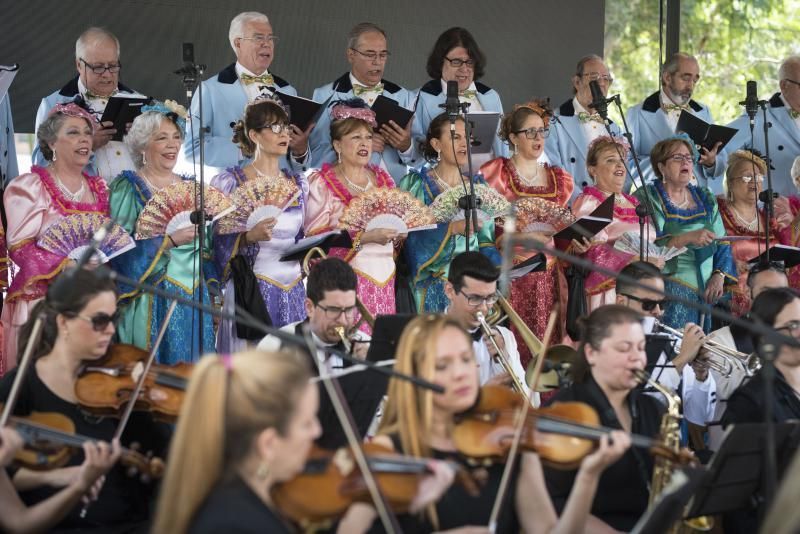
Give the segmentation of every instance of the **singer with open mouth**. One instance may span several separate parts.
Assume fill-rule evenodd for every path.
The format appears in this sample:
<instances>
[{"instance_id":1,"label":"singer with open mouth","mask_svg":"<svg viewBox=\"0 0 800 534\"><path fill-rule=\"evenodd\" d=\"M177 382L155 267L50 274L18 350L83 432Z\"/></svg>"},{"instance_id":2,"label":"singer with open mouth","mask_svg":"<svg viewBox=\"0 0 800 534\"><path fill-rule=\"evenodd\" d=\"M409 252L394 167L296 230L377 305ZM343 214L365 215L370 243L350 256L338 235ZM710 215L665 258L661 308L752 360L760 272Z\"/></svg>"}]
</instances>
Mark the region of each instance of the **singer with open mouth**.
<instances>
[{"instance_id":1,"label":"singer with open mouth","mask_svg":"<svg viewBox=\"0 0 800 534\"><path fill-rule=\"evenodd\" d=\"M652 216L659 231L655 244L687 249L683 253L667 261L663 271L666 276L666 294L715 305L723 296L727 287L737 283L737 273L729 242L717 239L726 235L716 199L709 189L693 185L693 167L699 156L690 138L684 133L658 142L651 151L651 162L658 179L648 184L645 189L637 189L636 196L641 200L648 194L654 211ZM666 305L663 318L664 323L674 328L681 328L688 322L699 324L707 333L711 327L711 318L709 314L703 318L699 311L670 300Z\"/></svg>"}]
</instances>

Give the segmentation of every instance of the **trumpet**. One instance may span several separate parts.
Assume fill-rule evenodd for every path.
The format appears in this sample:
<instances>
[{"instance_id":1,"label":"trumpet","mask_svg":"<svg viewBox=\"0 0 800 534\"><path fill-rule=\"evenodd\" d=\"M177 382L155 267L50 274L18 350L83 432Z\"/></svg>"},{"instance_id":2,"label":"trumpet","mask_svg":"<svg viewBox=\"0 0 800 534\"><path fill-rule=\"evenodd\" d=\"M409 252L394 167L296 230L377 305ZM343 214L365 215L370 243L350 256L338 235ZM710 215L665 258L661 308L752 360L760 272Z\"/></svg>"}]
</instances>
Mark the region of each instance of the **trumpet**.
<instances>
[{"instance_id":1,"label":"trumpet","mask_svg":"<svg viewBox=\"0 0 800 534\"><path fill-rule=\"evenodd\" d=\"M753 376L757 371L761 369L762 364L756 353L746 354L726 346L714 340L708 339L702 343L702 348L706 349L710 356L708 360L708 365L723 377L728 379L736 367L740 368L748 378ZM683 340L683 331L667 326L656 319L655 325L663 331L676 337Z\"/></svg>"},{"instance_id":2,"label":"trumpet","mask_svg":"<svg viewBox=\"0 0 800 534\"><path fill-rule=\"evenodd\" d=\"M526 397L528 396L526 389L521 381L520 377L516 374L509 361L508 354L499 347L493 336L493 331L491 326L487 323L483 313L478 312L476 317L484 334L490 341L496 353L496 359L501 365L506 373L511 377L512 383L512 389Z\"/></svg>"},{"instance_id":3,"label":"trumpet","mask_svg":"<svg viewBox=\"0 0 800 534\"><path fill-rule=\"evenodd\" d=\"M375 318L356 295L356 306L361 316L358 322L353 327L355 330L361 322L364 321L372 328L374 327ZM319 247L312 247L306 254L302 263L302 268L305 275L308 276L310 268L310 262L314 257L315 255L320 257L322 259L326 259L327 255L324 250ZM341 333L339 334L348 350L349 352L349 341L345 340L345 335L344 328L341 328Z\"/></svg>"}]
</instances>

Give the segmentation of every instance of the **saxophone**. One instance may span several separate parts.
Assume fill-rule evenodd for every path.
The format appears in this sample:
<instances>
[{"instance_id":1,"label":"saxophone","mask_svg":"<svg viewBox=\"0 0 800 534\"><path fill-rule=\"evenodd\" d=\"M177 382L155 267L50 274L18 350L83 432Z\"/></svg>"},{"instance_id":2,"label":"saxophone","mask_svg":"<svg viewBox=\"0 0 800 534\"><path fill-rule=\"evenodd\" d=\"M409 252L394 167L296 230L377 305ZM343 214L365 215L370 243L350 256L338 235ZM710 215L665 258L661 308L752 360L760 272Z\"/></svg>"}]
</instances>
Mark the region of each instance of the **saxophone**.
<instances>
[{"instance_id":1,"label":"saxophone","mask_svg":"<svg viewBox=\"0 0 800 534\"><path fill-rule=\"evenodd\" d=\"M667 410L662 418L659 432L660 440L664 447L676 452L680 452L681 446L680 442L681 436L680 422L682 418L680 411L681 407L681 401L679 396L653 379L649 374L642 370L633 372L640 381L645 382L664 396L667 402ZM674 469L673 462L664 456L657 456L654 461L654 468L650 488L648 506L652 507L671 480ZM713 518L704 516L676 522L665 531L672 534L710 531L713 527Z\"/></svg>"}]
</instances>

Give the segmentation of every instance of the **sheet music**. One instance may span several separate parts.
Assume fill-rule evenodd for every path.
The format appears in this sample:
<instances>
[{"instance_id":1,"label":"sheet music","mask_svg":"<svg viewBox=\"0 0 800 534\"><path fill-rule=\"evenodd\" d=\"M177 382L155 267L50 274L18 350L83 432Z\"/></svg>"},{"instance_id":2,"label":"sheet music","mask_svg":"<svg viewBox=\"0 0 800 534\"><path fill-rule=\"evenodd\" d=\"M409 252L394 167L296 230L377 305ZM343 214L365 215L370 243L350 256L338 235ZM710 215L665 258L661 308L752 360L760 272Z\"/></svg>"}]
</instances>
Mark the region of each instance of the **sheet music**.
<instances>
[{"instance_id":1,"label":"sheet music","mask_svg":"<svg viewBox=\"0 0 800 534\"><path fill-rule=\"evenodd\" d=\"M18 71L18 65L14 65L10 66L0 65L0 103L3 102Z\"/></svg>"}]
</instances>

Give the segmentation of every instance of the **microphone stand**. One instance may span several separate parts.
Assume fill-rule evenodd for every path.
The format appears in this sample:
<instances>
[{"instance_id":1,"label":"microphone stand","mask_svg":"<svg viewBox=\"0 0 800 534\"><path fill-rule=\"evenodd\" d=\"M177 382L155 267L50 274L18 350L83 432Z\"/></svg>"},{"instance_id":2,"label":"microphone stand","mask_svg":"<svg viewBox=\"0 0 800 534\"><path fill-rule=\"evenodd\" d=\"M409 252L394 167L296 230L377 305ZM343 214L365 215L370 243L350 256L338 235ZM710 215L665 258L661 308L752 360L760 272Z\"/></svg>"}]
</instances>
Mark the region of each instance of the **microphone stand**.
<instances>
[{"instance_id":1,"label":"microphone stand","mask_svg":"<svg viewBox=\"0 0 800 534\"><path fill-rule=\"evenodd\" d=\"M465 222L465 251L469 252L470 234L470 220L472 222L474 233L478 234L478 215L477 211L481 204L480 199L476 199L473 174L471 143L471 127L467 116L468 110L471 104L468 102L459 103L460 111L463 116L465 127L469 187L468 191L462 177L462 185L464 186L465 196L459 198L459 207L464 210ZM451 138L452 148L455 156L455 146L454 131L451 130Z\"/></svg>"},{"instance_id":2,"label":"microphone stand","mask_svg":"<svg viewBox=\"0 0 800 534\"><path fill-rule=\"evenodd\" d=\"M763 123L765 154L766 169L767 189L759 194L759 199L764 202L765 218L766 222L765 227L765 241L766 261L770 262L770 228L772 220L774 216L774 199L778 196L773 190L769 144L769 123L767 119L766 100L759 100L758 104L761 108L763 116ZM751 123L750 127L751 131L751 139L753 136L754 125ZM757 177L754 176L754 182ZM758 185L756 180L756 187Z\"/></svg>"}]
</instances>

